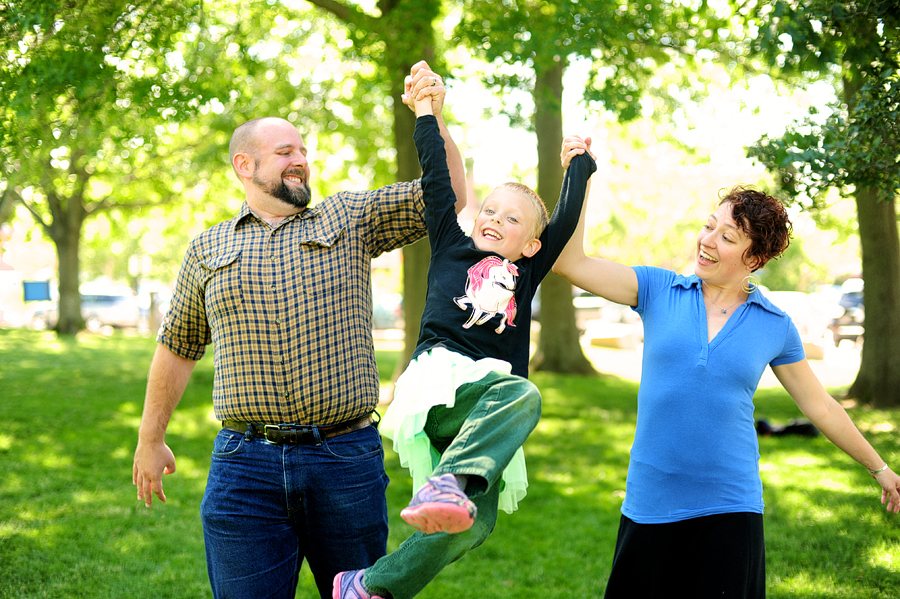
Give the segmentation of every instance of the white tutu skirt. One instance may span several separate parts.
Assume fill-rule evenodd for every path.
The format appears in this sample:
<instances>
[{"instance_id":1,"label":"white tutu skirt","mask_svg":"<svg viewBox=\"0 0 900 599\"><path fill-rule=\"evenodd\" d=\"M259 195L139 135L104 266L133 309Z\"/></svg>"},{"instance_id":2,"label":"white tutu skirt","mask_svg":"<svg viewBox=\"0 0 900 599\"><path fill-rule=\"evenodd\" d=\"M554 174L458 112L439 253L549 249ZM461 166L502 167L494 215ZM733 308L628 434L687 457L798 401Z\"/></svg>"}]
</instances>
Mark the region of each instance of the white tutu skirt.
<instances>
[{"instance_id":1,"label":"white tutu skirt","mask_svg":"<svg viewBox=\"0 0 900 599\"><path fill-rule=\"evenodd\" d=\"M379 425L380 433L393 441L393 450L398 454L401 465L407 468L413 478L414 493L424 484L440 460L440 456L423 430L429 410L435 406L454 407L456 390L463 384L478 381L493 371L509 374L511 370L510 363L500 360L487 358L476 361L470 358L443 348L435 348L420 355L412 361L396 383L393 399ZM508 513L516 511L518 502L526 495L527 477L523 448L519 447L502 474L504 485L499 498L499 508Z\"/></svg>"}]
</instances>

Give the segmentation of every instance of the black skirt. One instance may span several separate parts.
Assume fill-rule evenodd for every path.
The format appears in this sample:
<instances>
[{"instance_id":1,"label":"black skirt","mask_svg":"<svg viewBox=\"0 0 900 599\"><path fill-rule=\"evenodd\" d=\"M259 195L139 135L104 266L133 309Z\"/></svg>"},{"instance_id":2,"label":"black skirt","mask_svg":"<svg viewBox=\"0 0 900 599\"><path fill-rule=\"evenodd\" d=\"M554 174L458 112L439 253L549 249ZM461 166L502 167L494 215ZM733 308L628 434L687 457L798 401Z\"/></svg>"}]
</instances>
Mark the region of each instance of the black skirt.
<instances>
[{"instance_id":1,"label":"black skirt","mask_svg":"<svg viewBox=\"0 0 900 599\"><path fill-rule=\"evenodd\" d=\"M641 599L683 597L695 599L717 598L740 599L763 599L765 595L765 556L763 515L754 513L731 513L696 518L672 523L654 524L638 524L626 517L621 517L612 568L605 595L605 599Z\"/></svg>"}]
</instances>

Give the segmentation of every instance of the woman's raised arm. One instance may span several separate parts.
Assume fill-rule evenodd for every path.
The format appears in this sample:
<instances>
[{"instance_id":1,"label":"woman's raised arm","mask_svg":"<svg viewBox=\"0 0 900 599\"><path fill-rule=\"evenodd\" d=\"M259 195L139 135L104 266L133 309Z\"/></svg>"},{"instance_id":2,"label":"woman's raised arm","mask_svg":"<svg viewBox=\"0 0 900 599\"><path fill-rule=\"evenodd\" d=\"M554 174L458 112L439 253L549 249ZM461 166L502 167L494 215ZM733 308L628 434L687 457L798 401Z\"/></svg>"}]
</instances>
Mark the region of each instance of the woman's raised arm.
<instances>
[{"instance_id":1,"label":"woman's raised arm","mask_svg":"<svg viewBox=\"0 0 900 599\"><path fill-rule=\"evenodd\" d=\"M632 306L637 305L638 295L638 287L637 276L632 268L606 259L590 257L584 254L585 219L587 200L583 204L578 224L574 233L553 267L553 272L560 275L574 285L601 297L617 303ZM591 139L577 136L568 136L564 139L561 154L562 167L567 168L569 163L574 156L586 152L590 153ZM589 195L591 182L589 180L585 195Z\"/></svg>"}]
</instances>

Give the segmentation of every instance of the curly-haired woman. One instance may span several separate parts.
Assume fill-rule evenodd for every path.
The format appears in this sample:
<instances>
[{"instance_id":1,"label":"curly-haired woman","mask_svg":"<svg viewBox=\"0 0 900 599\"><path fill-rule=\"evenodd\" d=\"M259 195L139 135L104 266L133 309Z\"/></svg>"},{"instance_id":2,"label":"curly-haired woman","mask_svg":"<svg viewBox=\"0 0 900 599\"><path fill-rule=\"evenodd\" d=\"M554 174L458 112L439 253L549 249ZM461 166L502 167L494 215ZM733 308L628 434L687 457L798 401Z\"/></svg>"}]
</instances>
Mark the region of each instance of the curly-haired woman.
<instances>
[{"instance_id":1,"label":"curly-haired woman","mask_svg":"<svg viewBox=\"0 0 900 599\"><path fill-rule=\"evenodd\" d=\"M605 597L669 597L686 593L693 597L765 598L765 562L762 485L758 467L759 449L755 430L753 396L766 366L770 367L804 414L828 439L869 470L882 488L882 502L892 514L900 513L900 477L891 470L853 424L844 409L828 394L807 363L799 333L789 317L765 298L752 281L751 273L782 254L789 244L791 223L781 201L749 187L736 187L725 193L697 235L692 276L647 266L631 267L583 254L584 209L576 231L553 270L581 288L620 304L632 306L641 316L644 328L643 368L638 398L638 414L616 547ZM565 138L561 156L564 168L575 155L590 151L590 139L574 136Z\"/></svg>"}]
</instances>

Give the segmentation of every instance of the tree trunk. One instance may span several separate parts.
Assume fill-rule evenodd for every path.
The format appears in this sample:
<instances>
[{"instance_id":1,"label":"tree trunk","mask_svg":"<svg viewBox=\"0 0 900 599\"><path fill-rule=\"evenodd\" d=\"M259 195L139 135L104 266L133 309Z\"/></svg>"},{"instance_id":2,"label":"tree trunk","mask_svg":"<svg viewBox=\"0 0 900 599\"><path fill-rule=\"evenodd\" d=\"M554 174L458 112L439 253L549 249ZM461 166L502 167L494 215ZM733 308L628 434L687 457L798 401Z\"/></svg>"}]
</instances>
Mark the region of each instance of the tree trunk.
<instances>
[{"instance_id":1,"label":"tree trunk","mask_svg":"<svg viewBox=\"0 0 900 599\"><path fill-rule=\"evenodd\" d=\"M58 320L54 328L61 335L74 335L84 328L84 322L81 311L81 298L79 289L80 267L79 248L83 218L73 212L81 212L79 203L73 198L69 198L70 209L63 213L61 218L54 218L51 237L55 244L57 253L59 286Z\"/></svg>"},{"instance_id":2,"label":"tree trunk","mask_svg":"<svg viewBox=\"0 0 900 599\"><path fill-rule=\"evenodd\" d=\"M413 138L415 115L400 99L409 70L418 61L425 60L435 69L435 33L433 23L442 8L438 0L418 0L414 2L395 0L379 0L377 6L383 15L373 19L359 18L350 8L350 3L310 0L314 4L332 13L350 26L367 30L385 44L387 49L382 64L388 75L393 108L395 146L397 150L397 181L408 181L421 177L421 171ZM430 261L430 247L425 239L403 248L403 304L405 327L404 349L393 376L395 381L405 368L414 350L424 305L428 266Z\"/></svg>"},{"instance_id":3,"label":"tree trunk","mask_svg":"<svg viewBox=\"0 0 900 599\"><path fill-rule=\"evenodd\" d=\"M859 372L847 395L879 408L900 407L900 240L898 236L896 207L893 197L879 201L877 192L871 188L858 188L856 196L862 263L862 272L864 283L865 333Z\"/></svg>"},{"instance_id":4,"label":"tree trunk","mask_svg":"<svg viewBox=\"0 0 900 599\"><path fill-rule=\"evenodd\" d=\"M542 370L563 373L595 373L594 369L581 348L575 315L571 284L551 272L544 280L540 289L541 310L540 314L541 330L537 349L530 366L532 371ZM551 213L556 204L562 187L563 172L559 156L563 138L561 101L563 88L562 78L565 67L565 61L561 60L542 71L536 65L535 100L535 126L538 148L538 192Z\"/></svg>"},{"instance_id":5,"label":"tree trunk","mask_svg":"<svg viewBox=\"0 0 900 599\"><path fill-rule=\"evenodd\" d=\"M404 349L393 374L393 380L399 378L410 360L418 338L421 318L424 311L428 269L431 255L428 239L423 239L402 249L403 258L402 269L404 325ZM421 171L413 138L415 123L415 115L401 102L398 92L395 96L394 123L398 165L398 181L408 181L421 177ZM404 89L400 78L400 90Z\"/></svg>"},{"instance_id":6,"label":"tree trunk","mask_svg":"<svg viewBox=\"0 0 900 599\"><path fill-rule=\"evenodd\" d=\"M400 99L409 70L417 61L426 60L433 70L440 68L435 62L433 19L437 16L438 4L419 3L417 7L413 5L406 21L408 31L401 35L409 40L418 40L409 46L404 46L405 55L399 52L388 58L393 102L395 146L397 150L397 181L409 181L421 177L421 169L413 137L416 116ZM404 348L391 379L396 380L405 369L412 356L418 338L421 318L424 311L428 271L431 255L428 239L423 239L402 249L403 259L402 271L404 326Z\"/></svg>"},{"instance_id":7,"label":"tree trunk","mask_svg":"<svg viewBox=\"0 0 900 599\"><path fill-rule=\"evenodd\" d=\"M11 187L11 182L7 181L7 187L1 196L0 194L0 226L12 219L14 208L14 202L16 198L16 194Z\"/></svg>"}]
</instances>

